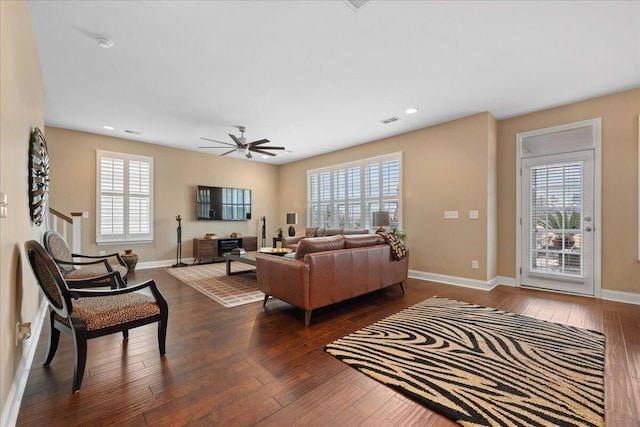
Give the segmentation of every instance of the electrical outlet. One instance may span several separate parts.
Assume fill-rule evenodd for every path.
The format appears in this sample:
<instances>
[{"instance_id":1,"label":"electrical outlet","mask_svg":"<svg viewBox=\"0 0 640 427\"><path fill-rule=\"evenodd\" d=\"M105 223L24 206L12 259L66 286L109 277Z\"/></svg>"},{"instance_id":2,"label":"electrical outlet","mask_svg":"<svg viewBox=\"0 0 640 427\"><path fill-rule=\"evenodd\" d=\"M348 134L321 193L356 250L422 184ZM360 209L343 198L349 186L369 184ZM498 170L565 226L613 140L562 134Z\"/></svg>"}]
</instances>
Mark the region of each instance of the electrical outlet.
<instances>
[{"instance_id":1,"label":"electrical outlet","mask_svg":"<svg viewBox=\"0 0 640 427\"><path fill-rule=\"evenodd\" d=\"M477 210L470 210L469 213L469 219L479 219L479 211Z\"/></svg>"},{"instance_id":2,"label":"electrical outlet","mask_svg":"<svg viewBox=\"0 0 640 427\"><path fill-rule=\"evenodd\" d=\"M102 256L103 256L107 253L104 251L99 251L99 255Z\"/></svg>"},{"instance_id":3,"label":"electrical outlet","mask_svg":"<svg viewBox=\"0 0 640 427\"><path fill-rule=\"evenodd\" d=\"M479 264L478 260L472 260L472 269L478 270L479 268Z\"/></svg>"},{"instance_id":4,"label":"electrical outlet","mask_svg":"<svg viewBox=\"0 0 640 427\"><path fill-rule=\"evenodd\" d=\"M458 212L457 210L455 211L444 211L444 218L447 219L458 219Z\"/></svg>"},{"instance_id":5,"label":"electrical outlet","mask_svg":"<svg viewBox=\"0 0 640 427\"><path fill-rule=\"evenodd\" d=\"M82 218L86 218L85 219L89 218L89 212L87 211L83 211L82 214Z\"/></svg>"}]
</instances>

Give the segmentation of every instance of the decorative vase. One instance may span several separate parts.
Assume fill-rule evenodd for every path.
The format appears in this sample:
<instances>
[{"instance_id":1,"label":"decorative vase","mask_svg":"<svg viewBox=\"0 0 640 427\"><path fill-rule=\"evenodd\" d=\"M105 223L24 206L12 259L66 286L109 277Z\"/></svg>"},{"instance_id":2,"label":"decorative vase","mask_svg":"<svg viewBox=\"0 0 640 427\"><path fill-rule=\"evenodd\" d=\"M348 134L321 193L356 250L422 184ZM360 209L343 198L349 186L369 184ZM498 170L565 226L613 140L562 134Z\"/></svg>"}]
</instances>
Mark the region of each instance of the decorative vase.
<instances>
[{"instance_id":1,"label":"decorative vase","mask_svg":"<svg viewBox=\"0 0 640 427\"><path fill-rule=\"evenodd\" d=\"M139 258L138 255L132 252L132 249L126 249L124 254L120 255L127 266L129 274L135 271L135 268Z\"/></svg>"}]
</instances>

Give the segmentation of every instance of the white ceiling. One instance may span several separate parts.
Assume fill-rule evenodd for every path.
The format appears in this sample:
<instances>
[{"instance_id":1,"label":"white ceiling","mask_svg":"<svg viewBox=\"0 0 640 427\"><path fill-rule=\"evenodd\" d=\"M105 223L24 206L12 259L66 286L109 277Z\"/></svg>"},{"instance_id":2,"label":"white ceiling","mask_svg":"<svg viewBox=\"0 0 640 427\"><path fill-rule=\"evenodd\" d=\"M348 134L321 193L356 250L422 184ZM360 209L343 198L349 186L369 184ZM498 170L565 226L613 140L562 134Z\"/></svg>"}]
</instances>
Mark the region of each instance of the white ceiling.
<instances>
[{"instance_id":1,"label":"white ceiling","mask_svg":"<svg viewBox=\"0 0 640 427\"><path fill-rule=\"evenodd\" d=\"M199 137L231 142L228 133L239 134L233 125L246 125L248 141L266 138L290 151L265 161L256 155L253 160L281 164L394 135L487 110L500 119L640 86L640 1L613 2L437 1L373 1L356 13L342 1L257 1L29 1L45 84L45 120L48 125L210 153L227 151L197 148L208 143ZM112 39L115 44L110 50L98 47L96 33ZM379 121L394 115L401 120L385 125ZM405 108L419 107L417 114L406 115ZM143 132L139 137L125 133L125 129ZM114 125L115 131L102 130L102 125Z\"/></svg>"}]
</instances>

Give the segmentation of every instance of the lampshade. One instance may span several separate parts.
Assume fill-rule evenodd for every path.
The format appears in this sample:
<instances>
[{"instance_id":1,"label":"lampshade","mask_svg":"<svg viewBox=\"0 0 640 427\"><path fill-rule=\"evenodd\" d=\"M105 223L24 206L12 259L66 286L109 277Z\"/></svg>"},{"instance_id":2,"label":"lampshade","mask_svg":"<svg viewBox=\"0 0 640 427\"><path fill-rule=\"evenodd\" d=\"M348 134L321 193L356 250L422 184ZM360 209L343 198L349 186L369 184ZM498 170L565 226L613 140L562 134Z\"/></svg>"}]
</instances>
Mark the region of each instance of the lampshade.
<instances>
[{"instance_id":1,"label":"lampshade","mask_svg":"<svg viewBox=\"0 0 640 427\"><path fill-rule=\"evenodd\" d=\"M373 215L372 222L374 227L379 227L379 231L382 227L386 226L390 226L390 218L389 211L375 211L371 214Z\"/></svg>"},{"instance_id":2,"label":"lampshade","mask_svg":"<svg viewBox=\"0 0 640 427\"><path fill-rule=\"evenodd\" d=\"M287 213L286 216L286 223L289 225L293 224L297 224L297 213Z\"/></svg>"}]
</instances>

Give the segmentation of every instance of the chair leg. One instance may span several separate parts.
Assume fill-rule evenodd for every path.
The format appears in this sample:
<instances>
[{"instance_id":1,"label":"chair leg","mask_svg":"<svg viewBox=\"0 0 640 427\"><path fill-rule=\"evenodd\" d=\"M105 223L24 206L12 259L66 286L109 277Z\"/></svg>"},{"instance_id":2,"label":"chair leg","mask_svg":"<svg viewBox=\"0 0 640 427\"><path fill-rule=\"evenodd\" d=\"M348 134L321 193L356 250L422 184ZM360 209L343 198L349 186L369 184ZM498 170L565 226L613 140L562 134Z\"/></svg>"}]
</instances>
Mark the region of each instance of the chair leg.
<instances>
[{"instance_id":1,"label":"chair leg","mask_svg":"<svg viewBox=\"0 0 640 427\"><path fill-rule=\"evenodd\" d=\"M129 336L128 329L126 329L122 331L123 335L123 337L124 339L128 339Z\"/></svg>"},{"instance_id":2,"label":"chair leg","mask_svg":"<svg viewBox=\"0 0 640 427\"><path fill-rule=\"evenodd\" d=\"M403 294L405 294L405 284L404 282L400 282L399 284L401 288Z\"/></svg>"},{"instance_id":3,"label":"chair leg","mask_svg":"<svg viewBox=\"0 0 640 427\"><path fill-rule=\"evenodd\" d=\"M75 353L75 358L74 377L72 390L73 394L79 391L82 383L86 364L87 350L87 334L86 327L79 320L71 319L73 323L72 326L72 337L74 341Z\"/></svg>"},{"instance_id":4,"label":"chair leg","mask_svg":"<svg viewBox=\"0 0 640 427\"><path fill-rule=\"evenodd\" d=\"M57 350L59 342L60 335L60 331L54 327L55 312L50 310L49 314L50 332L48 346L47 354L43 366L49 366Z\"/></svg>"},{"instance_id":5,"label":"chair leg","mask_svg":"<svg viewBox=\"0 0 640 427\"><path fill-rule=\"evenodd\" d=\"M160 356L161 356L165 355L166 349L166 342L167 324L167 320L168 320L165 316L165 318L160 320L158 323L158 338L159 350Z\"/></svg>"},{"instance_id":6,"label":"chair leg","mask_svg":"<svg viewBox=\"0 0 640 427\"><path fill-rule=\"evenodd\" d=\"M263 303L263 307L265 307L267 302L269 298L269 295L267 294L266 293L264 299Z\"/></svg>"}]
</instances>

